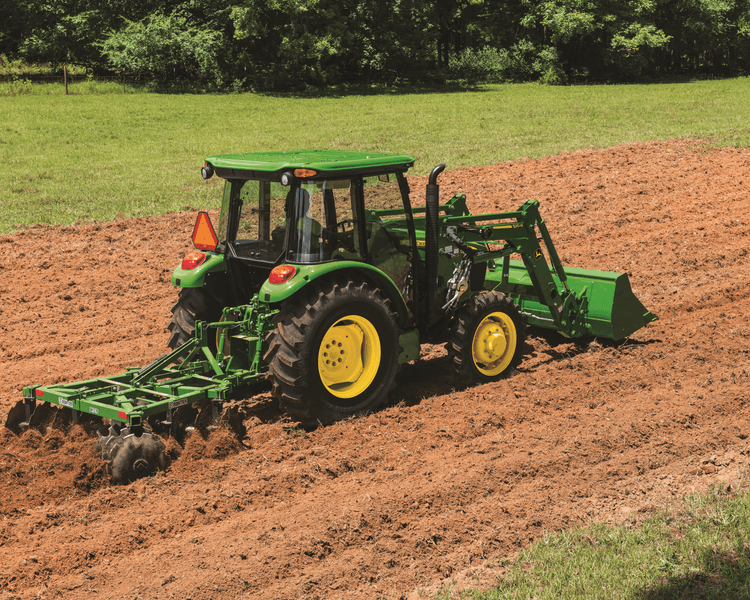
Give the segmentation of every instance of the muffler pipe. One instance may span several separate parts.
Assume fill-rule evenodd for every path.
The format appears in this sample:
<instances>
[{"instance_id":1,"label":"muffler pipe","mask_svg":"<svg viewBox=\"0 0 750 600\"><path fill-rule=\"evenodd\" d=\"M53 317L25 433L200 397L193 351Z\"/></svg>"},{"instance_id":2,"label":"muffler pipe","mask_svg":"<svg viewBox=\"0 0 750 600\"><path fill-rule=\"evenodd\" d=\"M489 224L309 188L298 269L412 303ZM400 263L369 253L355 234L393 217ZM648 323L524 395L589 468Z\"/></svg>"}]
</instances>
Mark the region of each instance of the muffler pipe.
<instances>
[{"instance_id":1,"label":"muffler pipe","mask_svg":"<svg viewBox=\"0 0 750 600\"><path fill-rule=\"evenodd\" d=\"M438 283L438 245L439 187L436 179L445 168L445 164L440 164L431 171L426 189L426 218L425 241L425 264L427 279L427 300L426 304L427 314L427 326L431 324L436 314Z\"/></svg>"}]
</instances>

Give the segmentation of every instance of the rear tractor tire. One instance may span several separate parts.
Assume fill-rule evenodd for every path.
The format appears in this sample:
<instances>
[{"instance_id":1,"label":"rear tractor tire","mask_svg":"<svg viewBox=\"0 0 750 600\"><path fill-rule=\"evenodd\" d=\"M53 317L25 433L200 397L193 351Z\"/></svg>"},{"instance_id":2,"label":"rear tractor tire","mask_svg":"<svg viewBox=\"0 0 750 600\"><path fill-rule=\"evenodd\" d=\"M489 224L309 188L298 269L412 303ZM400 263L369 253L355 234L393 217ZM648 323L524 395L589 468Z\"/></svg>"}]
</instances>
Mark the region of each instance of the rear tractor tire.
<instances>
[{"instance_id":1,"label":"rear tractor tire","mask_svg":"<svg viewBox=\"0 0 750 600\"><path fill-rule=\"evenodd\" d=\"M167 328L170 332L168 346L173 350L191 339L195 330L195 322L199 320L210 322L216 322L220 319L222 312L222 304L204 288L182 288L179 293L178 300L172 308L173 317Z\"/></svg>"},{"instance_id":2,"label":"rear tractor tire","mask_svg":"<svg viewBox=\"0 0 750 600\"><path fill-rule=\"evenodd\" d=\"M460 379L472 383L494 381L503 377L521 361L525 339L524 325L518 309L508 297L497 291L484 291L474 296L459 310L448 347L451 362Z\"/></svg>"},{"instance_id":3,"label":"rear tractor tire","mask_svg":"<svg viewBox=\"0 0 750 600\"><path fill-rule=\"evenodd\" d=\"M400 349L398 341L400 333L388 301L378 289L363 281L352 281L338 278L310 284L310 289L286 301L274 321L275 326L266 339L268 350L263 358L269 366L268 378L273 382L273 392L282 407L307 428L373 412L385 401L389 392L395 385L395 376L400 367L398 360Z\"/></svg>"}]
</instances>

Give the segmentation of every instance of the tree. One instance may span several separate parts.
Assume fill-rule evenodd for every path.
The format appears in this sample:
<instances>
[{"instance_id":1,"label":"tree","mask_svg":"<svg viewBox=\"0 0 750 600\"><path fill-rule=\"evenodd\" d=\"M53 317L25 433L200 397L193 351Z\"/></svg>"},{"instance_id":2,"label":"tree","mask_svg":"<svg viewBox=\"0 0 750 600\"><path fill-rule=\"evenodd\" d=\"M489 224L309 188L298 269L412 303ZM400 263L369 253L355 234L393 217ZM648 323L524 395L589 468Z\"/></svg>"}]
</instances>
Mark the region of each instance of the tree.
<instances>
[{"instance_id":1,"label":"tree","mask_svg":"<svg viewBox=\"0 0 750 600\"><path fill-rule=\"evenodd\" d=\"M42 62L56 64L71 64L90 65L98 63L99 55L95 43L104 24L104 12L97 8L89 9L85 2L69 1L42 3L29 3L28 7L34 15L24 33L24 39L19 41L18 52L20 57L30 62Z\"/></svg>"},{"instance_id":2,"label":"tree","mask_svg":"<svg viewBox=\"0 0 750 600\"><path fill-rule=\"evenodd\" d=\"M128 75L163 81L170 78L217 82L220 77L216 59L220 45L220 34L215 31L200 28L190 25L187 17L178 10L168 15L152 14L140 21L128 21L125 27L109 35L101 45L101 51L109 66Z\"/></svg>"},{"instance_id":3,"label":"tree","mask_svg":"<svg viewBox=\"0 0 750 600\"><path fill-rule=\"evenodd\" d=\"M735 72L739 64L743 64L747 68L750 57L750 0L664 0L660 7L659 24L671 39L664 56L663 67L671 72L702 71L720 74L729 74Z\"/></svg>"},{"instance_id":4,"label":"tree","mask_svg":"<svg viewBox=\"0 0 750 600\"><path fill-rule=\"evenodd\" d=\"M601 80L613 80L634 79L641 76L648 62L648 54L650 50L664 47L670 38L653 23L656 4L653 0L628 0L624 2L617 0L547 0L538 4L523 0L530 9L521 21L524 27L533 31L540 47L539 56L548 55L549 68L565 72L565 78L579 78Z\"/></svg>"}]
</instances>

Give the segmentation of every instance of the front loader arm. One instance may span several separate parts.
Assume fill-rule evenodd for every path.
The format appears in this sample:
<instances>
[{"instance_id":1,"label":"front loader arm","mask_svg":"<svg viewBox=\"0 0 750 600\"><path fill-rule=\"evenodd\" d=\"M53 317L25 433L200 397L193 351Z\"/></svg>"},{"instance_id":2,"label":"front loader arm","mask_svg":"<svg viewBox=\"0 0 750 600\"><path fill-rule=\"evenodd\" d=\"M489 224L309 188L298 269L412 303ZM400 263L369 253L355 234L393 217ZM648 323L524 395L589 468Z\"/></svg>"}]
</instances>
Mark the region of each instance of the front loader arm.
<instances>
[{"instance_id":1,"label":"front loader arm","mask_svg":"<svg viewBox=\"0 0 750 600\"><path fill-rule=\"evenodd\" d=\"M465 245L464 252L473 251L473 261L477 263L502 260L502 282L509 282L510 255L520 254L537 298L549 308L549 317L555 328L566 333L572 333L572 321L580 308L581 300L567 287L567 277L543 219L540 217L538 200L528 200L517 211L444 218L449 238L453 234ZM553 277L553 272L544 255L537 230L541 237L559 283ZM504 242L504 246L495 250L487 250L487 243Z\"/></svg>"}]
</instances>

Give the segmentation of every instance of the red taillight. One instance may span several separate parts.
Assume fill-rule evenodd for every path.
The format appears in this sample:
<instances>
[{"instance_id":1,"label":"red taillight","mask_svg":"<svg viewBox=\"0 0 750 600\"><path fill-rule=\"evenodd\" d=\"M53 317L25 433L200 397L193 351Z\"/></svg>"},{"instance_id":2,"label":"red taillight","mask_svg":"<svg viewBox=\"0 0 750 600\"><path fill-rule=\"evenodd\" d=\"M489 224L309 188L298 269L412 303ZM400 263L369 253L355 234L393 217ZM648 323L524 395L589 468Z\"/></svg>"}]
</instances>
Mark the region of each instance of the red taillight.
<instances>
[{"instance_id":1,"label":"red taillight","mask_svg":"<svg viewBox=\"0 0 750 600\"><path fill-rule=\"evenodd\" d=\"M206 254L198 252L194 252L185 256L182 261L181 268L184 270L190 270L195 268L203 263L206 259Z\"/></svg>"},{"instance_id":2,"label":"red taillight","mask_svg":"<svg viewBox=\"0 0 750 600\"><path fill-rule=\"evenodd\" d=\"M315 170L302 168L299 168L294 170L294 175L299 178L303 178L314 177L317 173Z\"/></svg>"},{"instance_id":3,"label":"red taillight","mask_svg":"<svg viewBox=\"0 0 750 600\"><path fill-rule=\"evenodd\" d=\"M271 284L282 284L290 280L296 273L296 268L290 265L280 265L275 267L271 272L268 279Z\"/></svg>"},{"instance_id":4,"label":"red taillight","mask_svg":"<svg viewBox=\"0 0 750 600\"><path fill-rule=\"evenodd\" d=\"M192 240L196 248L206 250L215 250L218 243L218 239L209 217L205 211L200 211L198 215L192 236Z\"/></svg>"}]
</instances>

